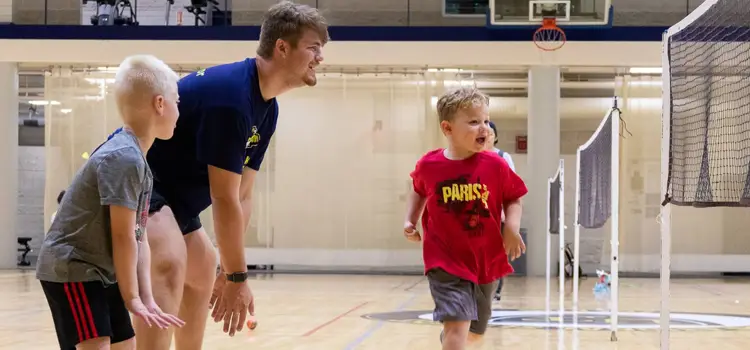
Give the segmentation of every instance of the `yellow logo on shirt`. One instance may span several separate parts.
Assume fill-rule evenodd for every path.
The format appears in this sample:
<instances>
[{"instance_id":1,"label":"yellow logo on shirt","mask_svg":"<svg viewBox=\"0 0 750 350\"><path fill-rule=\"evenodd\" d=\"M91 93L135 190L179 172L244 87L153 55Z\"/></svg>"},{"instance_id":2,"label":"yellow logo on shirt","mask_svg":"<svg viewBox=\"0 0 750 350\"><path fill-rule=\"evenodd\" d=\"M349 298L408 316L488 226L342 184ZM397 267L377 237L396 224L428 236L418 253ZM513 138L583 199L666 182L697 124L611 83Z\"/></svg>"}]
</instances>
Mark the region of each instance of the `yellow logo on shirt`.
<instances>
[{"instance_id":1,"label":"yellow logo on shirt","mask_svg":"<svg viewBox=\"0 0 750 350\"><path fill-rule=\"evenodd\" d=\"M260 141L261 137L258 132L257 126L253 126L251 129L251 135L248 139L246 143L246 149L249 149L257 146ZM246 156L244 163L246 165L249 163L250 157Z\"/></svg>"},{"instance_id":2,"label":"yellow logo on shirt","mask_svg":"<svg viewBox=\"0 0 750 350\"><path fill-rule=\"evenodd\" d=\"M489 192L485 184L477 183L472 184L472 183L454 183L442 187L443 202L447 204L453 202L472 202L480 199L486 209L488 207L487 199L488 201Z\"/></svg>"},{"instance_id":3,"label":"yellow logo on shirt","mask_svg":"<svg viewBox=\"0 0 750 350\"><path fill-rule=\"evenodd\" d=\"M248 139L246 144L246 148L248 149L257 146L261 138L259 134L258 133L257 126L253 126L251 129L251 134L252 134Z\"/></svg>"},{"instance_id":4,"label":"yellow logo on shirt","mask_svg":"<svg viewBox=\"0 0 750 350\"><path fill-rule=\"evenodd\" d=\"M201 69L196 72L196 76L204 76L206 71L206 69Z\"/></svg>"}]
</instances>

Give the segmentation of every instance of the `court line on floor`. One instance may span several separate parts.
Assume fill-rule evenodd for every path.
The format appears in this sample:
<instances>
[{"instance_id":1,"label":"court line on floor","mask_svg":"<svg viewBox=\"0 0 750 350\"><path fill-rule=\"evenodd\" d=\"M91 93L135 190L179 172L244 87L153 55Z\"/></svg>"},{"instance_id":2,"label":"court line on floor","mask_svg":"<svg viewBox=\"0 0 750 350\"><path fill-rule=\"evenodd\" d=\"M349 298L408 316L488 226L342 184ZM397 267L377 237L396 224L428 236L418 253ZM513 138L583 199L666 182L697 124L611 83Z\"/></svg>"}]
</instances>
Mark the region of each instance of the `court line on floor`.
<instances>
[{"instance_id":1,"label":"court line on floor","mask_svg":"<svg viewBox=\"0 0 750 350\"><path fill-rule=\"evenodd\" d=\"M352 350L370 337L386 323L381 319L378 323L368 329L361 335L350 343L343 349L347 350ZM412 303L416 298L418 294L412 294L405 302L398 306L398 307L395 311L397 312L402 311Z\"/></svg>"},{"instance_id":2,"label":"court line on floor","mask_svg":"<svg viewBox=\"0 0 750 350\"><path fill-rule=\"evenodd\" d=\"M315 333L321 329L333 323L347 315L359 309L369 303L369 301L367 301L353 307L347 311L343 313L342 313L328 321L314 328L302 335L304 337L310 336L311 335Z\"/></svg>"},{"instance_id":3,"label":"court line on floor","mask_svg":"<svg viewBox=\"0 0 750 350\"><path fill-rule=\"evenodd\" d=\"M419 279L408 287L403 290L409 292L413 289L413 288L420 284L425 278L426 277L420 277Z\"/></svg>"}]
</instances>

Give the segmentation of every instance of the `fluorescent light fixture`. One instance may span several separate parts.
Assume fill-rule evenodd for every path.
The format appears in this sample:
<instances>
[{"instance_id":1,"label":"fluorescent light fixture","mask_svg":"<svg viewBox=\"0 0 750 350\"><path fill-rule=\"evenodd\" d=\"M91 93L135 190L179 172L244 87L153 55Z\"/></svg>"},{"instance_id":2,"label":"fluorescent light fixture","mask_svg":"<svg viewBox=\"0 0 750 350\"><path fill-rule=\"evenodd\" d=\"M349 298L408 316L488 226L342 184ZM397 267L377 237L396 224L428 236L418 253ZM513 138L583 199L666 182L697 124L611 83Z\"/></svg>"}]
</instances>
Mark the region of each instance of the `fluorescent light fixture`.
<instances>
[{"instance_id":1,"label":"fluorescent light fixture","mask_svg":"<svg viewBox=\"0 0 750 350\"><path fill-rule=\"evenodd\" d=\"M85 78L86 81L92 84L112 84L116 81L115 80L114 78L109 78L105 79L101 78Z\"/></svg>"},{"instance_id":2,"label":"fluorescent light fixture","mask_svg":"<svg viewBox=\"0 0 750 350\"><path fill-rule=\"evenodd\" d=\"M60 109L60 112L64 114L67 114L72 112L72 109L64 108L65 109Z\"/></svg>"},{"instance_id":3,"label":"fluorescent light fixture","mask_svg":"<svg viewBox=\"0 0 750 350\"><path fill-rule=\"evenodd\" d=\"M60 105L60 102L56 101L38 100L34 100L27 102L32 105Z\"/></svg>"},{"instance_id":4,"label":"fluorescent light fixture","mask_svg":"<svg viewBox=\"0 0 750 350\"><path fill-rule=\"evenodd\" d=\"M661 74L662 72L662 68L660 67L631 67L628 71L632 74Z\"/></svg>"},{"instance_id":5,"label":"fluorescent light fixture","mask_svg":"<svg viewBox=\"0 0 750 350\"><path fill-rule=\"evenodd\" d=\"M429 72L445 72L449 73L451 72L455 73L463 71L461 70L463 69L453 68L430 68L426 70Z\"/></svg>"}]
</instances>

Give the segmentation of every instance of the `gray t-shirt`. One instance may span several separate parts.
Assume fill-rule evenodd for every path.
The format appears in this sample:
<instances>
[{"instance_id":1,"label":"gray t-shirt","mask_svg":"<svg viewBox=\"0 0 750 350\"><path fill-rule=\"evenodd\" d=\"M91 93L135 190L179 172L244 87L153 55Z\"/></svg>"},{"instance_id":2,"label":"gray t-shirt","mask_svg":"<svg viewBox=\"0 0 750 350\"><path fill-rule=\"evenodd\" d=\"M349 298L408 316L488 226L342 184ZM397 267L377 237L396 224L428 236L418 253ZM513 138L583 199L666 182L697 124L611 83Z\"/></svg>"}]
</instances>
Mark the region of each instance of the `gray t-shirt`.
<instances>
[{"instance_id":1,"label":"gray t-shirt","mask_svg":"<svg viewBox=\"0 0 750 350\"><path fill-rule=\"evenodd\" d=\"M76 282L101 281L106 285L116 283L112 249L112 235L109 206L114 205L126 207L136 212L136 240L140 240L145 229L148 216L148 206L153 184L153 177L135 136L126 130L116 134L97 149L75 176L60 205L54 220L42 244L38 260L36 273L39 280L54 282Z\"/></svg>"}]
</instances>

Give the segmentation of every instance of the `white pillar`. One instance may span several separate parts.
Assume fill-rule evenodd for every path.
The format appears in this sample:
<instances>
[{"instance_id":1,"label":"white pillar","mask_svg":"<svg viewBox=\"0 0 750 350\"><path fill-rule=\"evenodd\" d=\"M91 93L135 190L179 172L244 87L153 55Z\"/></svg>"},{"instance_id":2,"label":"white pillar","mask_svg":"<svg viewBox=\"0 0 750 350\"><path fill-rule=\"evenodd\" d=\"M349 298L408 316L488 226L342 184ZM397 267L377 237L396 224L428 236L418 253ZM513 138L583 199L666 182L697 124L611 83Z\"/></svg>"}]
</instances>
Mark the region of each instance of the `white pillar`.
<instances>
[{"instance_id":1,"label":"white pillar","mask_svg":"<svg viewBox=\"0 0 750 350\"><path fill-rule=\"evenodd\" d=\"M19 118L18 109L18 72L16 63L4 63L0 64L0 151L0 163L3 167L0 177L0 228L0 248L0 268L5 269L17 267L17 209L18 187L18 122Z\"/></svg>"},{"instance_id":2,"label":"white pillar","mask_svg":"<svg viewBox=\"0 0 750 350\"><path fill-rule=\"evenodd\" d=\"M544 276L546 269L546 254L547 190L548 178L553 176L559 164L560 154L560 119L559 112L560 90L560 67L542 66L534 66L529 71L528 101L529 105L528 126L528 165L527 186L529 190L524 206L524 214L528 229L527 242L527 263L529 276ZM571 174L570 165L566 163L566 173ZM557 255L556 253L550 262L555 264ZM568 181L572 181L573 176L566 176ZM551 251L558 252L557 248ZM557 271L554 266L552 271Z\"/></svg>"}]
</instances>

